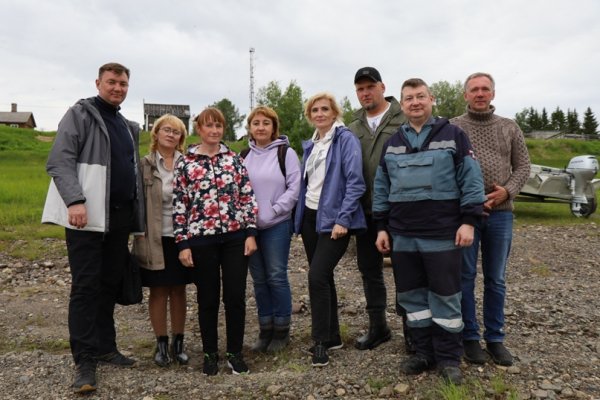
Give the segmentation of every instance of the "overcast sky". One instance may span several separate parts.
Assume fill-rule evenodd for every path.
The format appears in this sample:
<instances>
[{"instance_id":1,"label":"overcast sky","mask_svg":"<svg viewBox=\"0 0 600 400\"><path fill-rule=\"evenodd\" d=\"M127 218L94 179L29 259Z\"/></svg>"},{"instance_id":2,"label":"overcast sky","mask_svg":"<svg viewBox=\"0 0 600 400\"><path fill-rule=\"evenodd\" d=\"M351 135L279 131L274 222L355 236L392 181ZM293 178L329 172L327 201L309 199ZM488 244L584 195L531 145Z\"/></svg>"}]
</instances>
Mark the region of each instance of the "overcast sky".
<instances>
[{"instance_id":1,"label":"overcast sky","mask_svg":"<svg viewBox=\"0 0 600 400\"><path fill-rule=\"evenodd\" d=\"M10 103L17 103L19 111L33 111L39 130L54 130L65 111L78 99L97 94L94 82L99 66L108 61L119 61L131 69L130 91L122 107L125 117L143 123L143 103L190 104L193 115L222 98L229 98L243 115L249 113L249 48L254 47L255 92L274 79L284 88L293 79L302 88L305 98L319 91L330 91L339 99L347 95L354 106L358 107L353 84L354 72L366 64L378 68L386 85L386 94L398 97L401 84L406 78L419 77L431 84L441 80L455 82L476 71L490 72L496 79L496 104L498 114L511 117L526 107L576 109L581 117L588 105L600 117L600 2L596 0L537 0L523 1L423 0L419 2L398 0L289 0L270 1L218 0L214 1L100 0L0 0L0 111L10 111Z\"/></svg>"}]
</instances>

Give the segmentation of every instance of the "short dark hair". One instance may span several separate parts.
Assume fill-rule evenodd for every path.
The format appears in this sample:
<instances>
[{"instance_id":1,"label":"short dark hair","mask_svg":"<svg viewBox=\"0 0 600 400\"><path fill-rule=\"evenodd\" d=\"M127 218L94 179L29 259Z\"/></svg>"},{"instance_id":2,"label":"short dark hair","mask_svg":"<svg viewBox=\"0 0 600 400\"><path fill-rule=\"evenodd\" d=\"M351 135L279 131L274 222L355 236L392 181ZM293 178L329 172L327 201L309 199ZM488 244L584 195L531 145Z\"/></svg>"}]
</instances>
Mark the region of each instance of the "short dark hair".
<instances>
[{"instance_id":1,"label":"short dark hair","mask_svg":"<svg viewBox=\"0 0 600 400\"><path fill-rule=\"evenodd\" d=\"M431 91L429 87L425 81L419 78L410 78L405 81L402 85L401 90L401 99L402 97L402 92L405 87L417 88L423 86L427 89L427 91L431 96Z\"/></svg>"},{"instance_id":2,"label":"short dark hair","mask_svg":"<svg viewBox=\"0 0 600 400\"><path fill-rule=\"evenodd\" d=\"M121 75L122 73L126 74L129 79L130 77L130 70L126 67L121 64L112 62L113 63L107 63L103 65L99 68L99 72L98 76L99 80L102 76L104 72L109 71L113 72L117 75Z\"/></svg>"}]
</instances>

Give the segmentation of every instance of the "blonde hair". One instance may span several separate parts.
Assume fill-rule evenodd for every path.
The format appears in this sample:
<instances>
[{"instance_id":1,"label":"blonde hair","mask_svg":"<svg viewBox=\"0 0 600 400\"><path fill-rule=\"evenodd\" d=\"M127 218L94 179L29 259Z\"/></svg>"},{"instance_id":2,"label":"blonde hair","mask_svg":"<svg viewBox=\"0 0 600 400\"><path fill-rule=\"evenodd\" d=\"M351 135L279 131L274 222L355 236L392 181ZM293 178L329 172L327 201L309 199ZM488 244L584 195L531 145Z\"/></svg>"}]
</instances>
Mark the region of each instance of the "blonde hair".
<instances>
[{"instance_id":1,"label":"blonde hair","mask_svg":"<svg viewBox=\"0 0 600 400\"><path fill-rule=\"evenodd\" d=\"M158 145L158 132L163 125L167 124L171 125L174 129L179 131L182 133L179 139L178 144L176 148L179 152L183 152L185 141L187 135L187 131L184 123L177 117L171 114L165 114L156 120L151 131L150 151L153 152L157 151Z\"/></svg>"},{"instance_id":2,"label":"blonde hair","mask_svg":"<svg viewBox=\"0 0 600 400\"><path fill-rule=\"evenodd\" d=\"M306 118L310 123L311 119L311 115L310 111L316 101L324 99L329 101L331 109L335 114L335 118L337 121L341 121L341 115L342 113L340 108L336 101L335 97L331 94L327 92L319 92L308 99L305 105L304 112Z\"/></svg>"}]
</instances>

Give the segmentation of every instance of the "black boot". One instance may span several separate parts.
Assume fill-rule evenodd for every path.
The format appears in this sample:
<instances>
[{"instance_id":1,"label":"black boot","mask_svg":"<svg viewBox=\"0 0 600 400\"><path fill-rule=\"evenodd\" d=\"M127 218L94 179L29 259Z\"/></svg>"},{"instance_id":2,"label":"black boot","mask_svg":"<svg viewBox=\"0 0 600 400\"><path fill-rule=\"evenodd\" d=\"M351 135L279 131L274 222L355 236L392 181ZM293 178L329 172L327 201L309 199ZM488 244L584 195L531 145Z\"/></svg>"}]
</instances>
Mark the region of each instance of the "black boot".
<instances>
[{"instance_id":1,"label":"black boot","mask_svg":"<svg viewBox=\"0 0 600 400\"><path fill-rule=\"evenodd\" d=\"M184 334L175 334L172 338L171 353L173 358L178 364L183 365L187 365L189 361L189 357L184 351Z\"/></svg>"},{"instance_id":2,"label":"black boot","mask_svg":"<svg viewBox=\"0 0 600 400\"><path fill-rule=\"evenodd\" d=\"M415 354L416 352L415 346L413 342L413 340L411 336L411 331L407 324L407 319L406 314L405 312L402 316L403 332L404 336L405 350L407 354Z\"/></svg>"},{"instance_id":3,"label":"black boot","mask_svg":"<svg viewBox=\"0 0 600 400\"><path fill-rule=\"evenodd\" d=\"M366 334L356 340L355 347L360 350L370 350L376 348L381 344L390 340L391 338L391 331L388 326L385 317L385 311L369 313L369 329Z\"/></svg>"},{"instance_id":4,"label":"black boot","mask_svg":"<svg viewBox=\"0 0 600 400\"><path fill-rule=\"evenodd\" d=\"M260 329L259 336L256 342L252 347L251 350L257 352L265 352L270 344L273 337L273 324L274 323L270 322L266 324L260 324Z\"/></svg>"},{"instance_id":5,"label":"black boot","mask_svg":"<svg viewBox=\"0 0 600 400\"><path fill-rule=\"evenodd\" d=\"M171 359L169 355L168 346L168 336L157 336L157 346L155 350L154 360L157 365L162 367L166 367L170 365Z\"/></svg>"},{"instance_id":6,"label":"black boot","mask_svg":"<svg viewBox=\"0 0 600 400\"><path fill-rule=\"evenodd\" d=\"M289 323L285 325L274 325L273 335L272 339L267 348L267 352L272 353L277 352L282 350L289 344L290 340L289 331L290 333L290 327Z\"/></svg>"}]
</instances>

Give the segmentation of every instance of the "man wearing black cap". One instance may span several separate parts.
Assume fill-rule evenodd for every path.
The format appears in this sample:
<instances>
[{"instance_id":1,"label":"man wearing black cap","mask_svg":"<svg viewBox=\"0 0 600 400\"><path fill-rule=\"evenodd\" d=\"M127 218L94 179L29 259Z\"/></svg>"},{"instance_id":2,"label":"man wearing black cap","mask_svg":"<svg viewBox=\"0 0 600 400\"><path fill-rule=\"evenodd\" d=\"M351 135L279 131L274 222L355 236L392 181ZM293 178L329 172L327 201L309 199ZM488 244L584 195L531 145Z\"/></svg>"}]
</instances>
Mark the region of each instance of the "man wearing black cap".
<instances>
[{"instance_id":1,"label":"man wearing black cap","mask_svg":"<svg viewBox=\"0 0 600 400\"><path fill-rule=\"evenodd\" d=\"M372 219L372 188L383 145L398 129L405 119L398 102L393 96L384 97L385 86L378 71L372 67L363 67L356 72L354 82L357 96L362 108L355 112L353 119L348 127L359 139L362 147L363 167L363 173L367 189L362 198L362 204L367 219L368 229L365 234L356 236L358 266L362 277L366 301L366 309L369 316L369 329L367 333L356 340L355 347L360 350L373 349L391 339L391 332L387 324L385 315L386 305L386 289L383 276L383 257L376 248L375 243L377 236L377 231ZM408 334L405 327L405 336L407 351L411 352ZM402 309L397 310L403 315Z\"/></svg>"}]
</instances>

